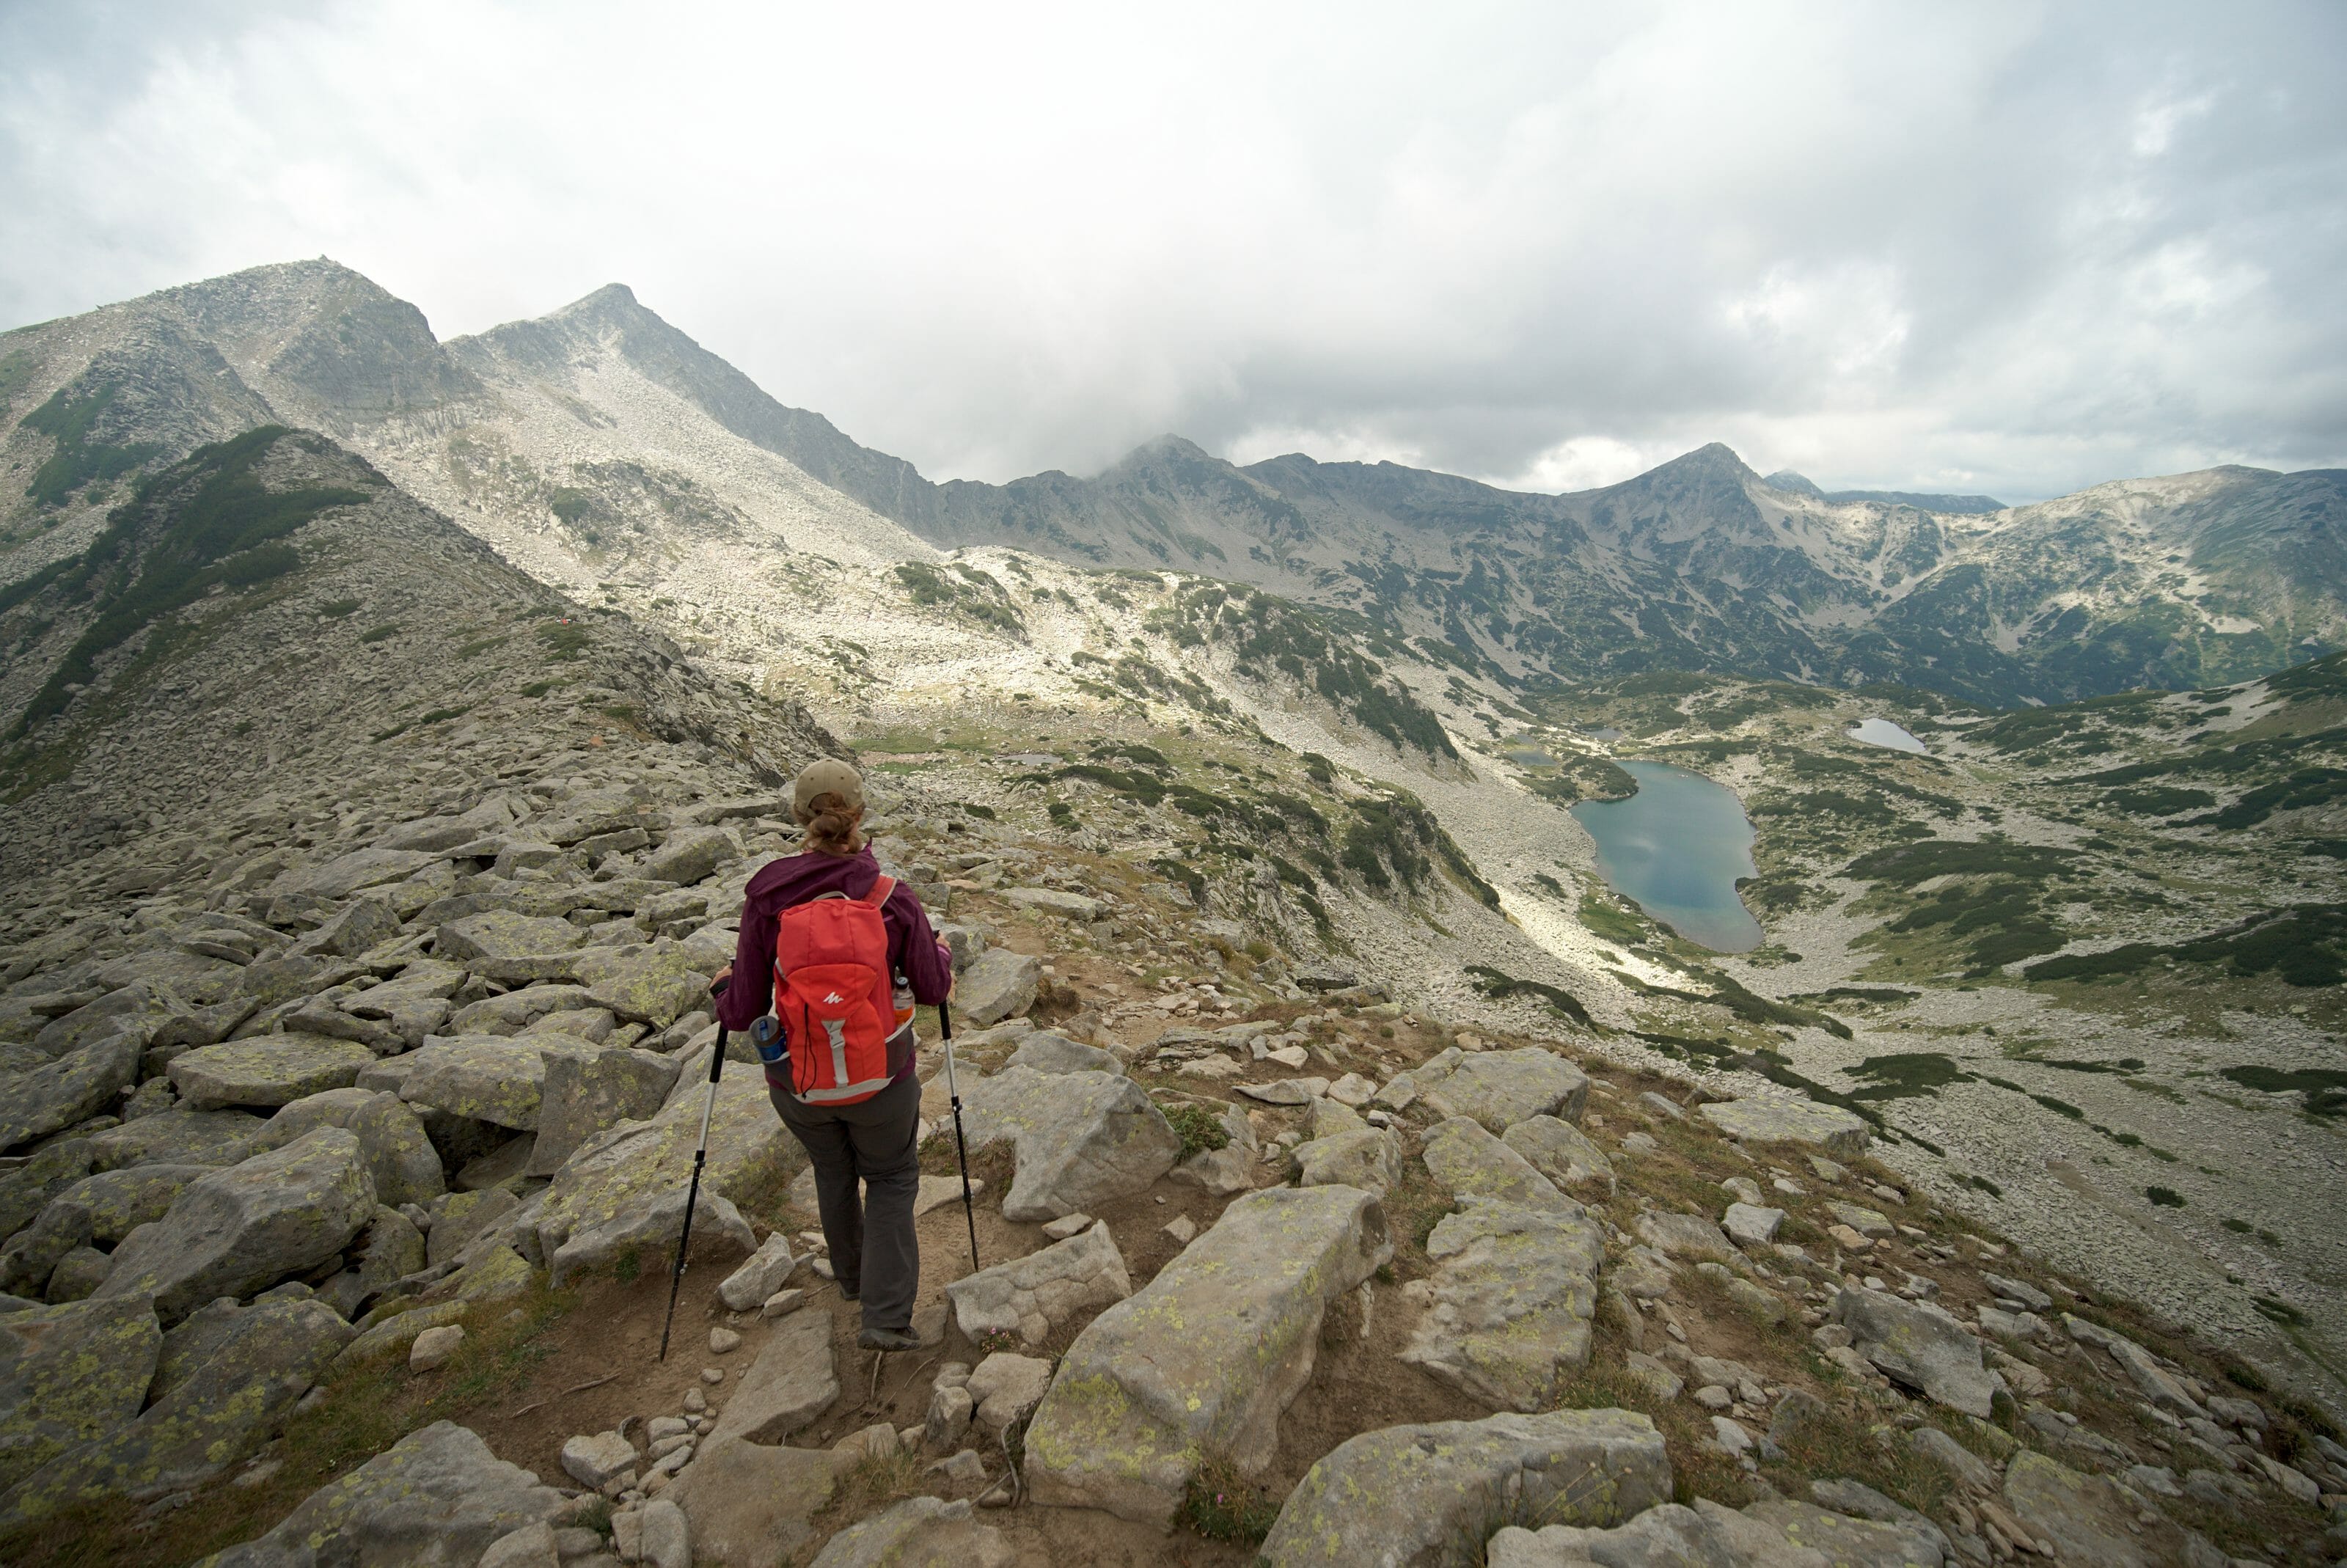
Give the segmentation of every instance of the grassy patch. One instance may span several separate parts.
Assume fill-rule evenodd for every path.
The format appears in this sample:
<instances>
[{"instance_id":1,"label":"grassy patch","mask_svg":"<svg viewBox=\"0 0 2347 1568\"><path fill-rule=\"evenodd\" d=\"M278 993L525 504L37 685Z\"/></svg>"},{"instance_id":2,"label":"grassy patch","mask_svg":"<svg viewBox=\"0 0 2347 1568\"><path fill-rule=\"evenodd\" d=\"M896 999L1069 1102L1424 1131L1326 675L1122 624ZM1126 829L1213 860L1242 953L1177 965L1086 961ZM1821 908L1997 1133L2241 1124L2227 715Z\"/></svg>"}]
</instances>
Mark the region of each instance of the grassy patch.
<instances>
[{"instance_id":1,"label":"grassy patch","mask_svg":"<svg viewBox=\"0 0 2347 1568\"><path fill-rule=\"evenodd\" d=\"M1224 1149L1229 1143L1229 1134L1218 1117L1201 1105L1191 1102L1161 1103L1159 1107L1182 1141L1181 1157L1185 1160L1198 1153Z\"/></svg>"},{"instance_id":2,"label":"grassy patch","mask_svg":"<svg viewBox=\"0 0 2347 1568\"><path fill-rule=\"evenodd\" d=\"M343 619L355 612L361 606L360 601L354 599L338 599L319 607L318 614L323 619Z\"/></svg>"},{"instance_id":3,"label":"grassy patch","mask_svg":"<svg viewBox=\"0 0 2347 1568\"><path fill-rule=\"evenodd\" d=\"M372 644L385 641L396 634L401 629L397 623L381 623L362 633L358 641L364 644Z\"/></svg>"},{"instance_id":4,"label":"grassy patch","mask_svg":"<svg viewBox=\"0 0 2347 1568\"><path fill-rule=\"evenodd\" d=\"M1210 1540L1244 1544L1260 1543L1277 1519L1282 1503L1242 1474L1226 1457L1209 1454L1191 1478L1174 1523Z\"/></svg>"}]
</instances>

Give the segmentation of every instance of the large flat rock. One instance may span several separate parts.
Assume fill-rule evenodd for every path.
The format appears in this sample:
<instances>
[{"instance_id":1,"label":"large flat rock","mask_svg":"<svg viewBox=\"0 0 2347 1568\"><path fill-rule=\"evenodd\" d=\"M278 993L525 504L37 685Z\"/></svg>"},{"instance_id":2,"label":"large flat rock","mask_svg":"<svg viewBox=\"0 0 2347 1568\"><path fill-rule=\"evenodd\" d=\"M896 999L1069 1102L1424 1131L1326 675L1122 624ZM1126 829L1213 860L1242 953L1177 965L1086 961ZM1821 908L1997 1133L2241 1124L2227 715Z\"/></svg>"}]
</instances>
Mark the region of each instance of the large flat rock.
<instances>
[{"instance_id":1,"label":"large flat rock","mask_svg":"<svg viewBox=\"0 0 2347 1568\"><path fill-rule=\"evenodd\" d=\"M344 1129L322 1126L286 1146L200 1178L185 1189L163 1219L134 1230L115 1251L113 1269L97 1294L100 1297L149 1296L166 1322L176 1322L197 1306L220 1296L247 1296L335 1257L373 1218L377 1202L359 1140Z\"/></svg>"},{"instance_id":2,"label":"large flat rock","mask_svg":"<svg viewBox=\"0 0 2347 1568\"><path fill-rule=\"evenodd\" d=\"M1576 1126L1553 1116L1539 1115L1513 1124L1502 1134L1502 1141L1560 1189L1570 1190L1585 1183L1600 1183L1610 1192L1616 1182L1612 1163L1601 1148Z\"/></svg>"},{"instance_id":3,"label":"large flat rock","mask_svg":"<svg viewBox=\"0 0 2347 1568\"><path fill-rule=\"evenodd\" d=\"M1850 1331L1854 1349L1892 1380L1922 1392L1938 1403L1983 1419L1990 1416L1993 1396L2003 1389L2000 1378L1983 1365L1982 1344L1956 1318L1932 1303L1906 1301L1883 1292L1844 1287L1835 1295L1833 1318Z\"/></svg>"},{"instance_id":4,"label":"large flat rock","mask_svg":"<svg viewBox=\"0 0 2347 1568\"><path fill-rule=\"evenodd\" d=\"M1497 1415L1481 1420L1397 1426L1360 1434L1321 1457L1291 1493L1262 1548L1261 1561L1276 1568L1447 1568L1481 1562L1480 1547L1494 1519L1530 1516L1583 1527L1612 1525L1669 1501L1674 1482L1662 1436L1645 1415L1615 1408Z\"/></svg>"},{"instance_id":5,"label":"large flat rock","mask_svg":"<svg viewBox=\"0 0 2347 1568\"><path fill-rule=\"evenodd\" d=\"M124 1169L149 1163L230 1166L255 1153L257 1136L266 1124L262 1119L242 1111L202 1112L176 1108L157 1115L141 1118L93 1134L89 1141L93 1162L99 1170Z\"/></svg>"},{"instance_id":6,"label":"large flat rock","mask_svg":"<svg viewBox=\"0 0 2347 1568\"><path fill-rule=\"evenodd\" d=\"M121 1091L136 1082L144 1044L136 1036L117 1034L84 1046L56 1061L13 1077L0 1101L0 1152L57 1132L114 1106Z\"/></svg>"},{"instance_id":7,"label":"large flat rock","mask_svg":"<svg viewBox=\"0 0 2347 1568\"><path fill-rule=\"evenodd\" d=\"M1866 1122L1850 1112L1805 1100L1756 1098L1704 1103L1697 1113L1725 1134L1746 1143L1788 1143L1812 1147L1836 1158L1854 1158L1868 1147L1871 1138Z\"/></svg>"},{"instance_id":8,"label":"large flat rock","mask_svg":"<svg viewBox=\"0 0 2347 1568\"><path fill-rule=\"evenodd\" d=\"M1471 1199L1435 1226L1425 1247L1434 1264L1433 1299L1400 1357L1485 1404L1530 1413L1553 1404L1562 1381L1586 1363L1604 1240L1596 1223L1584 1213L1530 1208L1502 1201Z\"/></svg>"},{"instance_id":9,"label":"large flat rock","mask_svg":"<svg viewBox=\"0 0 2347 1568\"><path fill-rule=\"evenodd\" d=\"M1033 1003L1040 989L1040 960L1000 947L987 949L958 977L953 1006L957 1016L972 1027L983 1028L1025 1013Z\"/></svg>"},{"instance_id":10,"label":"large flat rock","mask_svg":"<svg viewBox=\"0 0 2347 1568\"><path fill-rule=\"evenodd\" d=\"M2079 1568L2150 1568L2154 1565L2190 1561L2183 1531L2161 1513L2138 1509L2109 1479L2080 1473L2045 1456L2024 1449L2009 1463L2004 1483L2004 1497L2016 1519L2055 1547L2055 1562ZM2154 1514L2148 1524L2141 1517L2145 1511Z\"/></svg>"},{"instance_id":11,"label":"large flat rock","mask_svg":"<svg viewBox=\"0 0 2347 1568\"><path fill-rule=\"evenodd\" d=\"M831 1320L826 1313L806 1310L776 1320L746 1375L728 1397L709 1441L712 1448L729 1438L756 1444L777 1444L820 1418L837 1400L840 1391L831 1337Z\"/></svg>"},{"instance_id":12,"label":"large flat rock","mask_svg":"<svg viewBox=\"0 0 2347 1568\"><path fill-rule=\"evenodd\" d=\"M545 1057L535 1142L525 1173L550 1176L591 1137L624 1121L647 1119L657 1113L678 1080L678 1061L650 1051L617 1047L596 1047L583 1050L549 1052Z\"/></svg>"},{"instance_id":13,"label":"large flat rock","mask_svg":"<svg viewBox=\"0 0 2347 1568\"><path fill-rule=\"evenodd\" d=\"M661 1495L684 1510L694 1563L722 1568L765 1568L792 1558L816 1538L808 1521L829 1501L844 1459L831 1450L799 1449L712 1436Z\"/></svg>"},{"instance_id":14,"label":"large flat rock","mask_svg":"<svg viewBox=\"0 0 2347 1568\"><path fill-rule=\"evenodd\" d=\"M814 1560L809 1568L1009 1568L1020 1558L999 1530L978 1521L970 1500L948 1501L924 1496L907 1499L837 1533Z\"/></svg>"},{"instance_id":15,"label":"large flat rock","mask_svg":"<svg viewBox=\"0 0 2347 1568\"><path fill-rule=\"evenodd\" d=\"M538 1129L549 1052L568 1049L559 1036L538 1035L516 1039L494 1036L473 1036L435 1040L397 1060L401 1073L397 1096L410 1105L519 1131Z\"/></svg>"},{"instance_id":16,"label":"large flat rock","mask_svg":"<svg viewBox=\"0 0 2347 1568\"><path fill-rule=\"evenodd\" d=\"M1015 1222L1045 1221L1095 1208L1145 1190L1172 1168L1181 1153L1181 1140L1144 1090L1125 1076L1090 1071L1043 1073L1020 1066L964 1086L964 1129L972 1149L1004 1140L1014 1148L1015 1173L1001 1207L1005 1218Z\"/></svg>"},{"instance_id":17,"label":"large flat rock","mask_svg":"<svg viewBox=\"0 0 2347 1568\"><path fill-rule=\"evenodd\" d=\"M204 1560L199 1568L324 1568L324 1564L415 1564L422 1568L470 1568L503 1536L568 1512L571 1501L528 1471L498 1459L475 1432L445 1419L411 1434L366 1464L311 1494L268 1533Z\"/></svg>"},{"instance_id":18,"label":"large flat rock","mask_svg":"<svg viewBox=\"0 0 2347 1568\"><path fill-rule=\"evenodd\" d=\"M1453 1194L1455 1201L1483 1198L1563 1213L1579 1213L1581 1204L1563 1194L1525 1158L1471 1118L1457 1115L1427 1130L1421 1139L1422 1158L1437 1184Z\"/></svg>"},{"instance_id":19,"label":"large flat rock","mask_svg":"<svg viewBox=\"0 0 2347 1568\"><path fill-rule=\"evenodd\" d=\"M395 1094L354 1087L325 1091L286 1105L262 1126L253 1139L256 1153L282 1147L320 1126L339 1126L357 1136L380 1204L393 1207L408 1203L428 1204L446 1190L444 1168L419 1117Z\"/></svg>"},{"instance_id":20,"label":"large flat rock","mask_svg":"<svg viewBox=\"0 0 2347 1568\"><path fill-rule=\"evenodd\" d=\"M1392 1255L1385 1215L1377 1200L1355 1188L1267 1189L1241 1197L1137 1295L1107 1309L1076 1337L1025 1438L1030 1483L1037 1501L1101 1508L1132 1520L1161 1523L1170 1520L1204 1452L1221 1452L1246 1474L1264 1471L1276 1451L1279 1417L1310 1378L1326 1307Z\"/></svg>"},{"instance_id":21,"label":"large flat rock","mask_svg":"<svg viewBox=\"0 0 2347 1568\"><path fill-rule=\"evenodd\" d=\"M277 1108L326 1091L354 1086L361 1071L374 1063L375 1054L364 1043L318 1035L282 1034L230 1041L189 1051L171 1061L167 1072L187 1108L198 1112L236 1107Z\"/></svg>"},{"instance_id":22,"label":"large flat rock","mask_svg":"<svg viewBox=\"0 0 2347 1568\"><path fill-rule=\"evenodd\" d=\"M23 1308L0 1316L0 1485L13 1486L58 1455L127 1425L138 1416L158 1363L164 1336L151 1307L144 1298L131 1297Z\"/></svg>"},{"instance_id":23,"label":"large flat rock","mask_svg":"<svg viewBox=\"0 0 2347 1568\"><path fill-rule=\"evenodd\" d=\"M118 1497L144 1500L194 1487L217 1477L268 1437L354 1335L350 1327L323 1301L278 1298L220 1312L221 1331L203 1336L200 1352L173 1358L167 1389L133 1421L59 1455L0 1498L0 1519L23 1520L45 1517L72 1504Z\"/></svg>"},{"instance_id":24,"label":"large flat rock","mask_svg":"<svg viewBox=\"0 0 2347 1568\"><path fill-rule=\"evenodd\" d=\"M1496 1137L1516 1123L1534 1116L1550 1115L1577 1125L1584 1107L1590 1080L1576 1065L1542 1048L1526 1047L1508 1051L1469 1053L1453 1046L1411 1071L1417 1091L1445 1115L1471 1117Z\"/></svg>"}]
</instances>

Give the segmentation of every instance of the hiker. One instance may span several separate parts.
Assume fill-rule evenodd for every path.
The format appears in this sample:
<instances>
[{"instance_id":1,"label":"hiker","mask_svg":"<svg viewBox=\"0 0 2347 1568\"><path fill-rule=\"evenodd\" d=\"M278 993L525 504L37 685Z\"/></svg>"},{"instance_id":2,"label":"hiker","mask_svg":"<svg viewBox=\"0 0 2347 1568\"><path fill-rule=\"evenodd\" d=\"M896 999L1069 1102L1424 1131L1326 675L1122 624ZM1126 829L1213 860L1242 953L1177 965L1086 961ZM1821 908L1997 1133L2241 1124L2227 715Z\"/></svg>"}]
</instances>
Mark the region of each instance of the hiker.
<instances>
[{"instance_id":1,"label":"hiker","mask_svg":"<svg viewBox=\"0 0 2347 1568\"><path fill-rule=\"evenodd\" d=\"M917 1142L921 1086L915 1073L914 1004L943 1002L952 988L952 961L915 894L882 875L860 829L865 805L861 777L846 762L822 758L800 772L794 785L793 812L805 832L805 852L766 864L747 883L734 962L712 979L718 1021L730 1031L748 1029L772 1008L783 1025L783 1039L760 1048L773 1105L810 1156L831 1267L844 1297L861 1304L863 1346L893 1351L918 1346L910 1324L920 1275L913 1210L918 1186Z\"/></svg>"}]
</instances>

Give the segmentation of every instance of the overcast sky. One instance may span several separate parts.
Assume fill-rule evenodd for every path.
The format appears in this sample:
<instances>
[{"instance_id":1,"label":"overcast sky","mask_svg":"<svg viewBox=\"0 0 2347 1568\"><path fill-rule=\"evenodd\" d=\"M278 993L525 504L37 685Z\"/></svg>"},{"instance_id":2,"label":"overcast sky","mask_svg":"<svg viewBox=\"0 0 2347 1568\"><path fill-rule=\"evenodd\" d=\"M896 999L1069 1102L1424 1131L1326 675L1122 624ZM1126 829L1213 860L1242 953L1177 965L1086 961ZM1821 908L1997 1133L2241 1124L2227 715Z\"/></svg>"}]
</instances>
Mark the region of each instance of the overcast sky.
<instances>
[{"instance_id":1,"label":"overcast sky","mask_svg":"<svg viewBox=\"0 0 2347 1568\"><path fill-rule=\"evenodd\" d=\"M1450 5L602 7L588 5L0 4L0 324L21 324L257 263L329 253L420 306L444 338L539 313L614 280L773 392L940 478L1093 469L1164 430L1245 461L1285 451L1410 462L1551 491L1612 481L1710 439L1828 485L1979 490L2026 500L2109 478L2239 461L2291 469L2347 461L2347 5Z\"/></svg>"}]
</instances>

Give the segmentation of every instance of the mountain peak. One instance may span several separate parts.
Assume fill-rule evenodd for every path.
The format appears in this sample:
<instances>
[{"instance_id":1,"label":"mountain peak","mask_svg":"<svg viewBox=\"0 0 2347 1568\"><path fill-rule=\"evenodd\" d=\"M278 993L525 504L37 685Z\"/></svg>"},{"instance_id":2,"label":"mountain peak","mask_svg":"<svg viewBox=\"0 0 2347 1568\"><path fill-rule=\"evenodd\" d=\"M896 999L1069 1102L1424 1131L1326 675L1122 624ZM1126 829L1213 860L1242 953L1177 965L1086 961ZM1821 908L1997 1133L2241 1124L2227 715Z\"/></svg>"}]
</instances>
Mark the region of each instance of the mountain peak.
<instances>
[{"instance_id":1,"label":"mountain peak","mask_svg":"<svg viewBox=\"0 0 2347 1568\"><path fill-rule=\"evenodd\" d=\"M1788 468L1779 470L1764 477L1763 483L1778 491L1822 499L1824 492L1810 479L1797 471Z\"/></svg>"}]
</instances>

